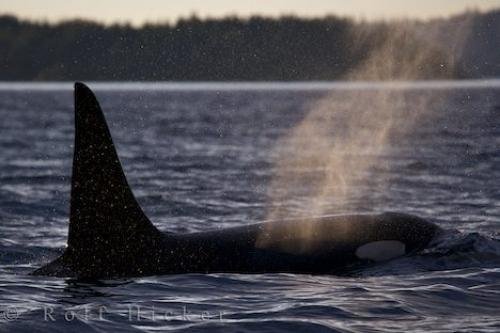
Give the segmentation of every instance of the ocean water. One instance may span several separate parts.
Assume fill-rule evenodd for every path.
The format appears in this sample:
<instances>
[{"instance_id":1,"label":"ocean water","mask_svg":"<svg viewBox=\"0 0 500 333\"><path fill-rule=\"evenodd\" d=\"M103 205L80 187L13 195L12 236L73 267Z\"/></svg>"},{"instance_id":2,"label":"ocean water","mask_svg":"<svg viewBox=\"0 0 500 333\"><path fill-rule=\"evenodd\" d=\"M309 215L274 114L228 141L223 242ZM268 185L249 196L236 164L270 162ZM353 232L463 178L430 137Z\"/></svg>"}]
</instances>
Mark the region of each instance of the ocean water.
<instances>
[{"instance_id":1,"label":"ocean water","mask_svg":"<svg viewBox=\"0 0 500 333\"><path fill-rule=\"evenodd\" d=\"M263 221L277 204L294 215L308 213L308 200L299 189L278 203L269 194L276 172L276 156L283 138L304 119L317 102L331 95L357 112L355 96L395 91L406 96L401 120L420 109L422 99L439 99L434 109L424 113L398 140L388 140L375 158L384 162L366 170L368 181L358 182L350 200L332 201L323 208L324 213L401 211L418 215L442 226L447 231L421 254L366 267L344 276L281 274L190 274L147 277L85 283L69 279L29 276L30 272L59 255L66 244L73 137L73 102L71 83L0 84L0 332L108 331L216 331L261 332L292 331L315 332L500 332L500 80L483 81L395 83L307 83L155 84L131 83L91 84L101 102L130 185L149 218L163 231L182 232L209 230ZM313 174L320 171L313 169L301 171Z\"/></svg>"}]
</instances>

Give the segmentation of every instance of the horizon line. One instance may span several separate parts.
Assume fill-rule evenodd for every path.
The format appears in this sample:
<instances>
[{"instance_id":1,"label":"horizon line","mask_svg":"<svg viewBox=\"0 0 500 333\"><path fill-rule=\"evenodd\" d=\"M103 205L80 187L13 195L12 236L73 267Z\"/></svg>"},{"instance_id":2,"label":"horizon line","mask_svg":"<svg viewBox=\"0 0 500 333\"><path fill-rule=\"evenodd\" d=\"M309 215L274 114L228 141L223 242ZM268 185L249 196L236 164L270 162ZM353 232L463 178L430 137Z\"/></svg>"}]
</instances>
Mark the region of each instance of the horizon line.
<instances>
[{"instance_id":1,"label":"horizon line","mask_svg":"<svg viewBox=\"0 0 500 333\"><path fill-rule=\"evenodd\" d=\"M500 78L444 80L418 80L406 81L402 80L384 81L90 81L83 81L94 89L99 91L214 91L297 91L302 90L306 91L345 90L356 90L399 89L405 90L410 89L466 89L489 88L500 88ZM75 81L0 81L0 91L72 91Z\"/></svg>"}]
</instances>

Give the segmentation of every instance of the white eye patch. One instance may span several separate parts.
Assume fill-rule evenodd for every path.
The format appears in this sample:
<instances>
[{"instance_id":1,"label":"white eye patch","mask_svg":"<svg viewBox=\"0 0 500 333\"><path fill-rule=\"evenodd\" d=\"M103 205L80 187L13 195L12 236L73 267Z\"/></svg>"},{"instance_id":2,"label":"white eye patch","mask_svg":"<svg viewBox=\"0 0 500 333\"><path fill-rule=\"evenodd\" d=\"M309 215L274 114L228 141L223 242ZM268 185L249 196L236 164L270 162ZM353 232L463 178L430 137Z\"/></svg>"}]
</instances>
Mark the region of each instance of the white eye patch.
<instances>
[{"instance_id":1,"label":"white eye patch","mask_svg":"<svg viewBox=\"0 0 500 333\"><path fill-rule=\"evenodd\" d=\"M383 261L395 258L401 256L405 254L405 244L399 241L391 240L386 240L382 241L377 241L368 243L361 246L357 248L355 254L360 259L367 259L377 261Z\"/></svg>"}]
</instances>

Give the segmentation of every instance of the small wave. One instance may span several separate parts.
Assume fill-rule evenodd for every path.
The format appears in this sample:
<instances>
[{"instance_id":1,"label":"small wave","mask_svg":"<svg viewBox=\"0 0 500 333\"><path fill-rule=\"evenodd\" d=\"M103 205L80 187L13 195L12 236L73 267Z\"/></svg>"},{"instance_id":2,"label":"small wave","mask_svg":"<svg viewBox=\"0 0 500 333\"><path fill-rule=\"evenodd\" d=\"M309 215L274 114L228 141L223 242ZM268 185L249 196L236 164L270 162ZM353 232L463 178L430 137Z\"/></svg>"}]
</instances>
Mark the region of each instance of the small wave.
<instances>
[{"instance_id":1,"label":"small wave","mask_svg":"<svg viewBox=\"0 0 500 333\"><path fill-rule=\"evenodd\" d=\"M486 267L500 264L500 239L479 233L464 233L456 231L446 231L434 241L430 248L423 253L423 256L428 256L439 261L444 261L445 267L452 268L477 267Z\"/></svg>"},{"instance_id":2,"label":"small wave","mask_svg":"<svg viewBox=\"0 0 500 333\"><path fill-rule=\"evenodd\" d=\"M6 246L4 245L0 246L0 267L6 268L20 266L29 267L33 264L37 265L43 262L47 262L55 258L63 253L63 248L59 249L40 247L30 247L14 244Z\"/></svg>"}]
</instances>

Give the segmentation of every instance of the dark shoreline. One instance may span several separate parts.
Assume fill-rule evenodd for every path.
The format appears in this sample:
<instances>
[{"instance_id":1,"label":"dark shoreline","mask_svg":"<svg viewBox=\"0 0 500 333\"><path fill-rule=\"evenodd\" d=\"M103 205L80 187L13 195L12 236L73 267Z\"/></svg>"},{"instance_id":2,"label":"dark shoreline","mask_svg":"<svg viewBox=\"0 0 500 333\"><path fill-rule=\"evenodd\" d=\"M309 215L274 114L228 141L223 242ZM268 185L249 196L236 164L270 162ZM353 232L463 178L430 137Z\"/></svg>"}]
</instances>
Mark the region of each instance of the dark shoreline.
<instances>
[{"instance_id":1,"label":"dark shoreline","mask_svg":"<svg viewBox=\"0 0 500 333\"><path fill-rule=\"evenodd\" d=\"M446 79L500 77L500 50L495 47L495 33L500 27L500 9L483 13L469 12L448 18L428 21L412 21L364 22L332 16L315 19L292 17L270 18L257 17L247 18L200 19L196 17L180 20L174 24L147 24L139 28L128 25L105 25L91 21L75 20L53 24L20 20L13 16L0 16L0 81L57 81L61 80L110 81L316 81L366 79ZM387 61L398 65L393 73L384 72L382 77L370 77L363 66L388 43L397 45ZM415 65L415 55L425 51L427 59ZM405 70L414 66L415 70L408 74ZM352 73L361 68L360 73Z\"/></svg>"}]
</instances>

